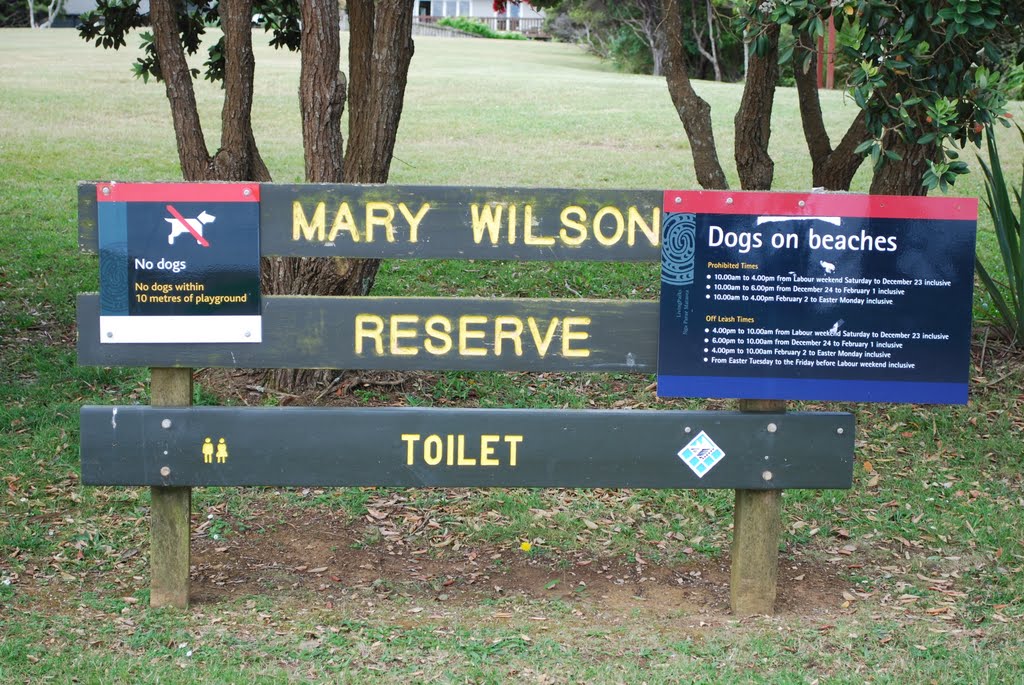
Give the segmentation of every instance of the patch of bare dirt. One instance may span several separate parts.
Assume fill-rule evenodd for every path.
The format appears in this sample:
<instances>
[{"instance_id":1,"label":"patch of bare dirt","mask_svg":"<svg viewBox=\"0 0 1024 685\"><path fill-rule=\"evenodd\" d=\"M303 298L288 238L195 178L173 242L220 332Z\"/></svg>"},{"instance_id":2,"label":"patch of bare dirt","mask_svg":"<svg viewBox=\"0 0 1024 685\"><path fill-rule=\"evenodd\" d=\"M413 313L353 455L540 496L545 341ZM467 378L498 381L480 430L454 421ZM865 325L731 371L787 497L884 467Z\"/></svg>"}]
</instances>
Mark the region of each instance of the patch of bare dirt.
<instances>
[{"instance_id":1,"label":"patch of bare dirt","mask_svg":"<svg viewBox=\"0 0 1024 685\"><path fill-rule=\"evenodd\" d=\"M192 601L201 604L214 604L242 596L296 593L320 595L325 606L350 593L375 594L384 598L401 595L418 603L471 606L511 599L564 602L576 613L609 618L629 614L658 622L685 617L712 623L729 617L729 560L696 557L682 565L669 567L640 559L595 558L579 553L546 552L539 555L513 549L482 546L434 549L387 541L364 545L367 524L317 512L316 516L281 524L271 515L260 515L248 522L251 529L223 540L201 539L193 542ZM795 617L821 617L833 611L845 584L834 565L802 559L780 563L777 615Z\"/></svg>"}]
</instances>

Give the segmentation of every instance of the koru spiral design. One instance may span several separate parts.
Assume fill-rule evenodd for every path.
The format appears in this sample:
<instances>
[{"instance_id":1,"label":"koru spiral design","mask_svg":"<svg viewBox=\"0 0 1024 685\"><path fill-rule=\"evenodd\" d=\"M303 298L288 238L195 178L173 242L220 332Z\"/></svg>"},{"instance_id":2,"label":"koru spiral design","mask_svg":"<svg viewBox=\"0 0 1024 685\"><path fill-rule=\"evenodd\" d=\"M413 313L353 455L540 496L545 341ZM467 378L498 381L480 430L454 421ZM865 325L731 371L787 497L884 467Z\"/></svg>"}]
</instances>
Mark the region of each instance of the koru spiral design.
<instances>
[{"instance_id":1,"label":"koru spiral design","mask_svg":"<svg viewBox=\"0 0 1024 685\"><path fill-rule=\"evenodd\" d=\"M107 313L127 313L129 292L127 274L128 262L126 242L119 242L104 246L102 257L100 261L101 303L102 310Z\"/></svg>"},{"instance_id":2,"label":"koru spiral design","mask_svg":"<svg viewBox=\"0 0 1024 685\"><path fill-rule=\"evenodd\" d=\"M694 279L696 236L696 225L695 214L687 213L669 213L663 223L662 282L667 285L680 286L692 284Z\"/></svg>"}]
</instances>

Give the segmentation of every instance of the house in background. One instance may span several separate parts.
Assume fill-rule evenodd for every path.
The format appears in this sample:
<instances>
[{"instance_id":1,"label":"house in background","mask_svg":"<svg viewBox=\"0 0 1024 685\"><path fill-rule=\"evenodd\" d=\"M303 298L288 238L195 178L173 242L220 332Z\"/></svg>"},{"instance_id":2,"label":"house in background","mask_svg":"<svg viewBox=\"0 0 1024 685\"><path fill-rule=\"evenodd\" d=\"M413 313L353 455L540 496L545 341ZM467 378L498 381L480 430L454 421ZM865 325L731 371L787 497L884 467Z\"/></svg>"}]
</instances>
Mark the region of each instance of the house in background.
<instances>
[{"instance_id":1,"label":"house in background","mask_svg":"<svg viewBox=\"0 0 1024 685\"><path fill-rule=\"evenodd\" d=\"M75 27L78 23L81 15L89 11L95 10L97 6L96 0L66 0L63 7L63 12L65 21L63 25ZM149 0L141 0L138 12L141 14L149 14Z\"/></svg>"},{"instance_id":2,"label":"house in background","mask_svg":"<svg viewBox=\"0 0 1024 685\"><path fill-rule=\"evenodd\" d=\"M414 10L417 20L422 23L434 23L444 17L466 17L482 22L495 31L509 31L526 33L539 32L542 28L544 14L542 10L537 10L525 2L518 4L508 3L506 12L500 13L493 10L493 0L416 0Z\"/></svg>"}]
</instances>

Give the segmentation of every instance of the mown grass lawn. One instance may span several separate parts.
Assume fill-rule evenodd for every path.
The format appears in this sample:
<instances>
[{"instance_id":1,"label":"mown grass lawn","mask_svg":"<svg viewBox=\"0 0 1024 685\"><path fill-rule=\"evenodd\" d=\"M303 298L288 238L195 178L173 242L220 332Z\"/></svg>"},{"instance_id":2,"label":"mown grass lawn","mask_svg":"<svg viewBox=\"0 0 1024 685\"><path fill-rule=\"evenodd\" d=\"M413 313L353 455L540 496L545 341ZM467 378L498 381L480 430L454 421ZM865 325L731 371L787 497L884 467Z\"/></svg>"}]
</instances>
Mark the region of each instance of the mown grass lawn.
<instances>
[{"instance_id":1,"label":"mown grass lawn","mask_svg":"<svg viewBox=\"0 0 1024 685\"><path fill-rule=\"evenodd\" d=\"M0 34L0 587L0 682L508 682L1024 682L1024 539L1022 356L1009 351L984 324L985 300L977 295L971 400L966 407L829 404L814 407L854 411L859 423L853 490L785 493L780 614L773 619L731 617L725 585L731 518L731 492L508 490L504 491L197 489L194 504L195 605L187 611L147 609L148 490L80 487L77 474L78 406L149 401L145 371L76 367L73 294L97 288L97 259L77 252L77 180L171 180L179 177L163 87L134 81L129 70L133 52L107 53L82 43L69 31L2 30ZM395 183L617 188L695 188L687 144L661 79L617 74L569 45L418 38L391 180ZM605 407L728 406L723 402L658 401L647 377L442 373L415 375L399 386L362 383L329 403ZM375 292L385 295L514 295L658 298L654 266L386 262ZM302 160L296 99L298 58L258 47L257 138L276 181L301 182ZM807 189L809 174L793 90L782 89L772 117L778 189ZM740 86L702 82L697 88L712 103L723 161L732 160L731 121ZM279 401L273 394L249 391L228 375L202 372L197 402ZM853 104L837 92L823 98L835 133L854 116ZM198 93L215 141L219 90L205 83ZM1007 134L1004 156L1013 179L1024 155L1016 136ZM977 196L982 183L975 173L958 184L957 192ZM994 242L983 219L980 249L990 255ZM854 189L868 186L864 168Z\"/></svg>"}]
</instances>

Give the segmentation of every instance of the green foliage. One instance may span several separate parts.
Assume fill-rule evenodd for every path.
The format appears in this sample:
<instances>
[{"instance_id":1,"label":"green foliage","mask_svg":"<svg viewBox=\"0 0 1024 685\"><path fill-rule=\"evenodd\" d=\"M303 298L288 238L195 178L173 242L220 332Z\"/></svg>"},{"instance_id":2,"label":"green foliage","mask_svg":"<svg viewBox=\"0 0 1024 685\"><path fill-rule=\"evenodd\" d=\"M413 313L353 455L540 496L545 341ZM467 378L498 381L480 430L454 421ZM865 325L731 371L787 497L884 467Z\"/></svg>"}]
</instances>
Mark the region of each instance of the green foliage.
<instances>
[{"instance_id":1,"label":"green foliage","mask_svg":"<svg viewBox=\"0 0 1024 685\"><path fill-rule=\"evenodd\" d=\"M1008 185L1003 170L993 129L990 125L985 132L990 163L978 157L985 177L986 195L985 202L992 220L998 243L1006 278L1005 284L993 277L993 270L985 266L980 256L976 256L976 270L995 306L999 321L1007 330L1016 346L1024 347L1024 253L1021 248L1024 241L1024 205L1021 194L1021 186L1014 188ZM1024 131L1018 124L1017 128L1024 142Z\"/></svg>"},{"instance_id":2,"label":"green foliage","mask_svg":"<svg viewBox=\"0 0 1024 685\"><path fill-rule=\"evenodd\" d=\"M149 14L140 13L140 0L98 0L96 9L82 15L78 29L80 37L87 41L94 41L94 46L117 50L126 45L126 37L132 31L150 24ZM301 34L298 0L255 0L253 7L253 25L272 33L270 44L277 48L285 47L293 51L299 50ZM181 45L187 56L195 55L199 50L207 28L221 26L217 0L200 0L179 5L178 17ZM150 76L160 81L162 77L152 33L147 31L140 34L142 54L132 66L135 76L147 82ZM201 72L208 81L222 82L224 74L223 38L207 45L208 55L202 73L197 67L190 70L195 79Z\"/></svg>"},{"instance_id":3,"label":"green foliage","mask_svg":"<svg viewBox=\"0 0 1024 685\"><path fill-rule=\"evenodd\" d=\"M794 0L787 2L769 0L749 7L745 20L755 32L774 22L789 26L816 39L825 35L830 17L837 23L839 54L853 63L846 82L857 105L866 112L870 138L859 150L870 154L876 166L900 158L892 149L896 140L934 147L937 153L925 178L926 187L944 189L967 171L967 165L959 161L952 146L980 145L983 128L1004 116L1010 93L1019 86L1014 50L1020 39L1024 9L1017 3L956 0L938 5L928 0L894 3L877 0L861 0L836 3L823 0ZM795 60L795 68L807 68L812 55L783 51L779 57ZM755 50L759 49L762 34L755 42Z\"/></svg>"},{"instance_id":4,"label":"green foliage","mask_svg":"<svg viewBox=\"0 0 1024 685\"><path fill-rule=\"evenodd\" d=\"M0 27L24 27L29 25L29 21L27 5L23 0L0 0Z\"/></svg>"},{"instance_id":5,"label":"green foliage","mask_svg":"<svg viewBox=\"0 0 1024 685\"><path fill-rule=\"evenodd\" d=\"M493 30L488 26L482 22L465 17L445 17L436 22L440 25L486 38L497 39L526 40L526 36L520 33L512 32L498 32Z\"/></svg>"},{"instance_id":6,"label":"green foliage","mask_svg":"<svg viewBox=\"0 0 1024 685\"><path fill-rule=\"evenodd\" d=\"M609 45L609 57L617 70L627 73L650 74L652 69L653 61L650 46L645 43L635 31L623 26L616 32Z\"/></svg>"}]
</instances>

